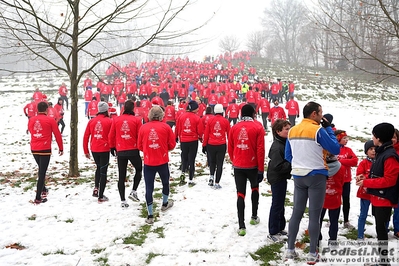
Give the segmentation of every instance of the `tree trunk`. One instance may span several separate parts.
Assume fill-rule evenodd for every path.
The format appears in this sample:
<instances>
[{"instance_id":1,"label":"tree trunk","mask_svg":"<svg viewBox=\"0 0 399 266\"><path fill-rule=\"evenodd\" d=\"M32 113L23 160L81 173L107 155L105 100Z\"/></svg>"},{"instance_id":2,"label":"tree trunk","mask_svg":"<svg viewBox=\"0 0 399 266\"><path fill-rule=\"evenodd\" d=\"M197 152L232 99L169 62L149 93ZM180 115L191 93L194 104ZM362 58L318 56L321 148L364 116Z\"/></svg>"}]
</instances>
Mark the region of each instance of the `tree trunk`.
<instances>
[{"instance_id":1,"label":"tree trunk","mask_svg":"<svg viewBox=\"0 0 399 266\"><path fill-rule=\"evenodd\" d=\"M78 38L79 6L79 1L75 1L74 9L74 23L72 37L72 47L71 58L72 62L71 67L71 74L70 78L71 82L71 93L70 91L71 99L71 117L70 126L71 130L70 143L70 153L69 172L69 176L75 177L79 176L78 159L78 77Z\"/></svg>"}]
</instances>

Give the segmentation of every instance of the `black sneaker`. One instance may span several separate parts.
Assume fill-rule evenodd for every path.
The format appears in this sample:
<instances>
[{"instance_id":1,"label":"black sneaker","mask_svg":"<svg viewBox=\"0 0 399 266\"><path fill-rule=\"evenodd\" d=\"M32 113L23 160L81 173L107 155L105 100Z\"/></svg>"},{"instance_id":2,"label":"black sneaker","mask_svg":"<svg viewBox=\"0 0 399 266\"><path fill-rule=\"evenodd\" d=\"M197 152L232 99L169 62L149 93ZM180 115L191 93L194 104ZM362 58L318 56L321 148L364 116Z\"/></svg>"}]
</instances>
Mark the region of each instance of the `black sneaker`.
<instances>
[{"instance_id":1,"label":"black sneaker","mask_svg":"<svg viewBox=\"0 0 399 266\"><path fill-rule=\"evenodd\" d=\"M98 197L98 188L94 188L92 196L94 197Z\"/></svg>"},{"instance_id":2,"label":"black sneaker","mask_svg":"<svg viewBox=\"0 0 399 266\"><path fill-rule=\"evenodd\" d=\"M214 184L214 180L213 179L209 179L209 183L208 184L209 186L213 186Z\"/></svg>"}]
</instances>

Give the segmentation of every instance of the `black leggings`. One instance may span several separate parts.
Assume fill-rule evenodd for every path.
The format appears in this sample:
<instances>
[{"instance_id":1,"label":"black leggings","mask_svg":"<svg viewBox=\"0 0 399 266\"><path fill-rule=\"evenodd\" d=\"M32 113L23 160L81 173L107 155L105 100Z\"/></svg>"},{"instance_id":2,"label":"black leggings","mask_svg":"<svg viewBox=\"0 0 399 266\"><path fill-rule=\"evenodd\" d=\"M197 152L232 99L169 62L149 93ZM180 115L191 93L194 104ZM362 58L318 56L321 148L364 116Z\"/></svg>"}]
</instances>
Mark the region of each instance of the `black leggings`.
<instances>
[{"instance_id":1,"label":"black leggings","mask_svg":"<svg viewBox=\"0 0 399 266\"><path fill-rule=\"evenodd\" d=\"M344 223L349 221L350 202L350 182L345 182L343 186L342 199L344 221Z\"/></svg>"},{"instance_id":2,"label":"black leggings","mask_svg":"<svg viewBox=\"0 0 399 266\"><path fill-rule=\"evenodd\" d=\"M38 171L38 177L36 195L36 200L41 200L41 194L45 186L45 179L46 171L47 171L50 160L51 155L43 155L33 154L35 160L39 168Z\"/></svg>"},{"instance_id":3,"label":"black leggings","mask_svg":"<svg viewBox=\"0 0 399 266\"><path fill-rule=\"evenodd\" d=\"M95 187L100 189L99 190L99 198L102 198L105 188L107 180L107 170L109 162L109 152L92 152L92 155L97 167L96 169L95 176Z\"/></svg>"},{"instance_id":4,"label":"black leggings","mask_svg":"<svg viewBox=\"0 0 399 266\"><path fill-rule=\"evenodd\" d=\"M268 112L262 112L262 120L264 128L265 129L267 129L267 121L269 114Z\"/></svg>"},{"instance_id":5,"label":"black leggings","mask_svg":"<svg viewBox=\"0 0 399 266\"><path fill-rule=\"evenodd\" d=\"M197 154L198 148L198 141L196 140L197 141L185 142L181 142L181 148L182 154L181 152L182 164L182 172L186 172L189 167L189 180L192 180L194 176L195 168L195 159Z\"/></svg>"},{"instance_id":6,"label":"black leggings","mask_svg":"<svg viewBox=\"0 0 399 266\"><path fill-rule=\"evenodd\" d=\"M223 164L226 152L226 144L218 145L209 145L208 143L207 147L207 151L209 158L210 175L214 175L216 169L216 176L215 183L219 183L220 181L223 169Z\"/></svg>"},{"instance_id":7,"label":"black leggings","mask_svg":"<svg viewBox=\"0 0 399 266\"><path fill-rule=\"evenodd\" d=\"M61 131L60 129L62 135L63 132L65 127L65 122L64 124L63 118L60 118L58 122L58 125L62 124L61 125Z\"/></svg>"},{"instance_id":8,"label":"black leggings","mask_svg":"<svg viewBox=\"0 0 399 266\"><path fill-rule=\"evenodd\" d=\"M236 186L237 194L237 208L239 228L246 228L245 225L244 212L245 214L245 200L247 181L249 179L251 187L252 216L256 217L257 215L259 200L259 184L257 178L258 169L254 169L234 169L235 182Z\"/></svg>"},{"instance_id":9,"label":"black leggings","mask_svg":"<svg viewBox=\"0 0 399 266\"><path fill-rule=\"evenodd\" d=\"M127 167L129 160L135 169L135 173L133 181L133 190L135 190L136 191L141 180L142 176L142 160L139 154L139 150L134 150L137 151L137 155L127 156L118 156L117 158L119 177L118 185L118 189L120 196L121 200L124 201L125 199L125 182L127 171Z\"/></svg>"}]
</instances>

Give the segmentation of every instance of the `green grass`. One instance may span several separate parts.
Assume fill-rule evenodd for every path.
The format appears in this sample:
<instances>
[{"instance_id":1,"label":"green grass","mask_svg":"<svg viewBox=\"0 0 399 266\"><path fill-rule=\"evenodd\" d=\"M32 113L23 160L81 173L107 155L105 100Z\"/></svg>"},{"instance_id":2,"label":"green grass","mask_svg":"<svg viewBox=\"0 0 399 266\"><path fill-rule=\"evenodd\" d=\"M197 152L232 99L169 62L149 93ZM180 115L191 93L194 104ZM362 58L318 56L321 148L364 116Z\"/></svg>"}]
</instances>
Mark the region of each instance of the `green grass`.
<instances>
[{"instance_id":1,"label":"green grass","mask_svg":"<svg viewBox=\"0 0 399 266\"><path fill-rule=\"evenodd\" d=\"M217 252L217 250L213 249L191 249L190 252L192 253L196 253L200 252L209 253Z\"/></svg>"},{"instance_id":2,"label":"green grass","mask_svg":"<svg viewBox=\"0 0 399 266\"><path fill-rule=\"evenodd\" d=\"M271 197L273 195L270 193L261 193L261 196L267 197Z\"/></svg>"},{"instance_id":3,"label":"green grass","mask_svg":"<svg viewBox=\"0 0 399 266\"><path fill-rule=\"evenodd\" d=\"M104 251L106 249L104 248L100 248L96 249L92 249L91 251L91 254L98 254Z\"/></svg>"},{"instance_id":4,"label":"green grass","mask_svg":"<svg viewBox=\"0 0 399 266\"><path fill-rule=\"evenodd\" d=\"M153 252L149 253L146 260L145 259L146 264L150 264L151 260L157 256L161 256L163 254L151 253Z\"/></svg>"},{"instance_id":5,"label":"green grass","mask_svg":"<svg viewBox=\"0 0 399 266\"><path fill-rule=\"evenodd\" d=\"M58 249L57 251L53 252L48 252L42 253L43 256L54 255L54 254L65 255L64 250L62 249Z\"/></svg>"},{"instance_id":6,"label":"green grass","mask_svg":"<svg viewBox=\"0 0 399 266\"><path fill-rule=\"evenodd\" d=\"M74 219L70 218L65 221L67 223L73 223L74 221Z\"/></svg>"},{"instance_id":7,"label":"green grass","mask_svg":"<svg viewBox=\"0 0 399 266\"><path fill-rule=\"evenodd\" d=\"M98 258L94 261L98 262L101 266L109 266L108 262L108 258L104 257L99 257L101 258Z\"/></svg>"},{"instance_id":8,"label":"green grass","mask_svg":"<svg viewBox=\"0 0 399 266\"><path fill-rule=\"evenodd\" d=\"M133 232L127 237L123 239L123 244L131 244L135 245L140 246L144 243L147 237L147 235L150 231L151 227L151 225L144 225L140 227L138 231Z\"/></svg>"},{"instance_id":9,"label":"green grass","mask_svg":"<svg viewBox=\"0 0 399 266\"><path fill-rule=\"evenodd\" d=\"M28 220L36 220L36 216L34 213L32 216L28 217Z\"/></svg>"},{"instance_id":10,"label":"green grass","mask_svg":"<svg viewBox=\"0 0 399 266\"><path fill-rule=\"evenodd\" d=\"M158 227L154 229L153 232L157 234L158 234L159 238L165 238L164 231L164 227Z\"/></svg>"},{"instance_id":11,"label":"green grass","mask_svg":"<svg viewBox=\"0 0 399 266\"><path fill-rule=\"evenodd\" d=\"M341 235L346 237L347 239L356 240L358 235L358 233L357 229L350 229L352 230L348 230L348 232L344 234L341 234Z\"/></svg>"},{"instance_id":12,"label":"green grass","mask_svg":"<svg viewBox=\"0 0 399 266\"><path fill-rule=\"evenodd\" d=\"M282 248L284 244L282 243L274 243L270 245L266 245L260 248L254 253L250 253L250 256L256 261L261 261L260 265L271 265L270 262L273 261L281 260L281 248Z\"/></svg>"}]
</instances>

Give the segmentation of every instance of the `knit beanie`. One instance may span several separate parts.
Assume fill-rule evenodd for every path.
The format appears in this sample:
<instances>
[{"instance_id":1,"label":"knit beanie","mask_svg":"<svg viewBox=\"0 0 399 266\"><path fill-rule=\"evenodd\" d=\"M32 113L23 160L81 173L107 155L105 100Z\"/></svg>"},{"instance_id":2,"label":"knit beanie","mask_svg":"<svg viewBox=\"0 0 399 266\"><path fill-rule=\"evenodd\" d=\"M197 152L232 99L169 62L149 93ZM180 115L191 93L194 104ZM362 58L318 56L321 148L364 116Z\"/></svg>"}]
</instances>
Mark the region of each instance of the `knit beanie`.
<instances>
[{"instance_id":1,"label":"knit beanie","mask_svg":"<svg viewBox=\"0 0 399 266\"><path fill-rule=\"evenodd\" d=\"M373 140L367 140L369 141L365 142L364 147L364 151L367 156L367 154L368 150L373 147L375 147Z\"/></svg>"},{"instance_id":2,"label":"knit beanie","mask_svg":"<svg viewBox=\"0 0 399 266\"><path fill-rule=\"evenodd\" d=\"M333 116L332 115L328 113L329 114L325 114L324 117L325 118L327 119L330 124L331 124L333 120Z\"/></svg>"},{"instance_id":3,"label":"knit beanie","mask_svg":"<svg viewBox=\"0 0 399 266\"><path fill-rule=\"evenodd\" d=\"M187 108L187 110L190 111L194 111L198 109L199 107L198 103L196 102L198 101L192 100L188 103Z\"/></svg>"},{"instance_id":4,"label":"knit beanie","mask_svg":"<svg viewBox=\"0 0 399 266\"><path fill-rule=\"evenodd\" d=\"M223 114L223 110L224 112L222 104L216 104L214 108L214 113L217 114Z\"/></svg>"},{"instance_id":5,"label":"knit beanie","mask_svg":"<svg viewBox=\"0 0 399 266\"><path fill-rule=\"evenodd\" d=\"M248 104L247 104L242 107L241 112L242 117L249 116L249 117L253 117L253 116L255 112L255 110L252 105Z\"/></svg>"},{"instance_id":6,"label":"knit beanie","mask_svg":"<svg viewBox=\"0 0 399 266\"><path fill-rule=\"evenodd\" d=\"M382 123L378 124L373 128L372 133L375 137L375 138L379 139L381 143L385 143L391 140L392 139L395 132L394 126L392 124L383 122L385 123Z\"/></svg>"},{"instance_id":7,"label":"knit beanie","mask_svg":"<svg viewBox=\"0 0 399 266\"><path fill-rule=\"evenodd\" d=\"M106 102L100 101L98 104L98 113L104 113L108 111L109 107L109 106Z\"/></svg>"}]
</instances>

